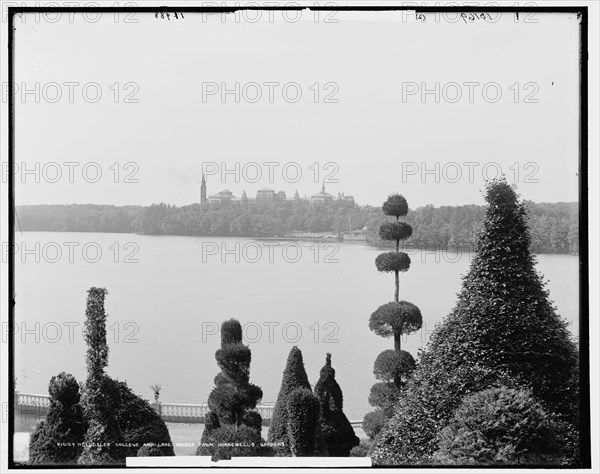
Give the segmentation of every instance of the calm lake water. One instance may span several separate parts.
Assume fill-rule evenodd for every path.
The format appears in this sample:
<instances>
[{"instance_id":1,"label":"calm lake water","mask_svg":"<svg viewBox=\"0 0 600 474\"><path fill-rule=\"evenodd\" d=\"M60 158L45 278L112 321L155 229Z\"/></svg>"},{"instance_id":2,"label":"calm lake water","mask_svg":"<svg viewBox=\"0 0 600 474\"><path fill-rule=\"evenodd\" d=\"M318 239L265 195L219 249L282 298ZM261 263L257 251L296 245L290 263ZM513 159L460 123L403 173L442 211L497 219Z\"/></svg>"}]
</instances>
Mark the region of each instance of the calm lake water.
<instances>
[{"instance_id":1,"label":"calm lake water","mask_svg":"<svg viewBox=\"0 0 600 474\"><path fill-rule=\"evenodd\" d=\"M110 348L108 374L126 382L141 396L152 398L151 384L162 384L161 400L168 402L205 403L219 369L213 356L221 341L216 331L223 320L236 317L244 326L245 341L252 349L251 381L264 389L263 402L275 402L289 349L296 344L301 348L310 382L315 384L327 352L331 352L337 379L344 393L344 408L350 420L360 420L371 408L368 404L369 389L376 381L372 373L373 361L382 350L393 348L393 341L376 336L368 328L369 315L380 305L393 300L394 277L377 271L373 262L380 250L361 243L293 243L231 238L148 236L122 234L25 232L16 236L16 323L15 370L18 390L27 393L47 393L48 379L62 371L70 372L81 382L85 376L85 343L82 336L87 289L92 286L107 287L108 339ZM424 346L432 329L452 308L471 259L470 253L413 251L411 269L400 277L400 297L419 306L424 318L423 330L407 337L402 347L417 356L417 349ZM552 299L574 333L578 332L578 257L569 255L540 255L537 268L545 276Z\"/></svg>"}]
</instances>

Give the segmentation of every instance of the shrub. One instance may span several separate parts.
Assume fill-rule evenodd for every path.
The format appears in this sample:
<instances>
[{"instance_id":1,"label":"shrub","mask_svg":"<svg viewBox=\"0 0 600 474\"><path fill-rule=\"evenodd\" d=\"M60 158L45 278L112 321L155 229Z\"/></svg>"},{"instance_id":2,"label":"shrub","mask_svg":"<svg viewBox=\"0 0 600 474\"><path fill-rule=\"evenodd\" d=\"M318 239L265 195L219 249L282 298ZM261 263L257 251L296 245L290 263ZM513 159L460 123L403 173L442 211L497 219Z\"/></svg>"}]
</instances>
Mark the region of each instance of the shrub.
<instances>
[{"instance_id":1,"label":"shrub","mask_svg":"<svg viewBox=\"0 0 600 474\"><path fill-rule=\"evenodd\" d=\"M366 457L370 456L370 451L372 448L372 444L368 442L364 441L361 440L359 445L356 446L351 449L350 453L350 457Z\"/></svg>"},{"instance_id":2,"label":"shrub","mask_svg":"<svg viewBox=\"0 0 600 474\"><path fill-rule=\"evenodd\" d=\"M29 459L32 464L75 464L81 452L81 447L87 428L79 401L79 385L72 375L63 372L52 378L49 385L50 403L49 411L45 419L40 422L31 435L29 446Z\"/></svg>"},{"instance_id":3,"label":"shrub","mask_svg":"<svg viewBox=\"0 0 600 474\"><path fill-rule=\"evenodd\" d=\"M161 417L147 401L133 393L126 383L111 379L112 391L120 400L120 404L115 414L119 428L123 437L125 456L130 457L136 456L139 449L145 445L154 445L153 450L162 453L155 455L166 456L175 456L170 435L167 426Z\"/></svg>"},{"instance_id":4,"label":"shrub","mask_svg":"<svg viewBox=\"0 0 600 474\"><path fill-rule=\"evenodd\" d=\"M241 343L243 339L242 334L243 336L242 328L238 320L233 319L222 322L221 331L221 347L225 346L229 344L236 344Z\"/></svg>"},{"instance_id":5,"label":"shrub","mask_svg":"<svg viewBox=\"0 0 600 474\"><path fill-rule=\"evenodd\" d=\"M578 365L577 348L570 336L565 321L556 314L542 280L535 268L535 260L529 250L530 237L525 218L525 210L511 187L503 179L486 184L486 199L488 206L479 239L478 248L462 286L456 305L444 322L434 330L426 350L421 354L419 363L399 400L395 415L381 433L373 452L374 463L381 465L399 465L430 462L438 448L437 435L448 423L465 396L499 385L528 388L536 399L551 413L557 414L561 421L577 430L578 416ZM565 453L577 465L575 452Z\"/></svg>"},{"instance_id":6,"label":"shrub","mask_svg":"<svg viewBox=\"0 0 600 474\"><path fill-rule=\"evenodd\" d=\"M231 459L232 457L251 456L258 456L261 452L262 439L259 431L244 425L237 426L229 424L219 427L204 435L201 443L196 450L196 455L205 456L210 455L213 461Z\"/></svg>"},{"instance_id":7,"label":"shrub","mask_svg":"<svg viewBox=\"0 0 600 474\"><path fill-rule=\"evenodd\" d=\"M465 398L446 427L438 435L439 450L434 454L434 461L445 464L472 464L485 465L506 464L510 465L519 464L559 464L561 450L555 431L555 424L551 417L532 397L528 390L516 390L503 387L489 389L476 393Z\"/></svg>"},{"instance_id":8,"label":"shrub","mask_svg":"<svg viewBox=\"0 0 600 474\"><path fill-rule=\"evenodd\" d=\"M164 456L163 452L163 448L155 444L146 444L138 449L137 454L138 457L147 457Z\"/></svg>"},{"instance_id":9,"label":"shrub","mask_svg":"<svg viewBox=\"0 0 600 474\"><path fill-rule=\"evenodd\" d=\"M399 396L398 388L392 383L381 382L373 385L371 388L369 396L369 404L372 406L381 408L388 417L391 417L393 413L393 407L397 401Z\"/></svg>"},{"instance_id":10,"label":"shrub","mask_svg":"<svg viewBox=\"0 0 600 474\"><path fill-rule=\"evenodd\" d=\"M363 420L362 428L370 439L375 439L391 416L385 413L382 408L378 408L373 411L366 414Z\"/></svg>"},{"instance_id":11,"label":"shrub","mask_svg":"<svg viewBox=\"0 0 600 474\"><path fill-rule=\"evenodd\" d=\"M294 391L299 388L311 389L303 362L302 353L298 347L294 346L290 351L284 371L281 386L274 409L269 429L268 440L273 443L283 443L283 446L278 446L275 448L278 454L283 455L290 455L288 435L288 399Z\"/></svg>"},{"instance_id":12,"label":"shrub","mask_svg":"<svg viewBox=\"0 0 600 474\"><path fill-rule=\"evenodd\" d=\"M231 319L222 323L221 330L221 346L214 355L221 371L214 379L215 385L208 398L209 411L201 441L209 445L197 450L197 454L209 454L215 459L228 459L232 456L255 456L261 448L261 437L262 419L258 413L247 411L254 409L262 396L262 390L249 382L251 357L251 350L242 343L242 328L238 320ZM227 443L245 443L249 446L217 446L218 442Z\"/></svg>"},{"instance_id":13,"label":"shrub","mask_svg":"<svg viewBox=\"0 0 600 474\"><path fill-rule=\"evenodd\" d=\"M363 423L369 425L368 432L373 440L386 419L392 415L392 407L415 367L414 359L406 352L401 350L401 336L417 331L422 325L422 316L418 307L411 303L399 300L399 273L409 270L411 261L407 254L399 251L400 241L412 236L412 228L409 224L399 221L399 217L408 214L408 204L403 196L395 194L388 197L382 208L384 214L396 217L396 222L386 222L380 225L379 236L384 240L396 240L396 252L386 252L376 256L375 265L379 272L393 272L395 277L394 301L380 306L369 318L369 329L381 337L394 337L394 350L381 353L375 362L374 375L385 382L376 384L370 389L369 404L381 408L366 416Z\"/></svg>"},{"instance_id":14,"label":"shrub","mask_svg":"<svg viewBox=\"0 0 600 474\"><path fill-rule=\"evenodd\" d=\"M374 364L373 372L376 378L388 383L400 381L401 385L405 383L408 377L414 370L416 366L415 361L412 355L406 351L386 350L379 354Z\"/></svg>"},{"instance_id":15,"label":"shrub","mask_svg":"<svg viewBox=\"0 0 600 474\"><path fill-rule=\"evenodd\" d=\"M406 216L408 212L408 205L406 199L402 195L398 194L391 194L387 199L382 206L382 210L385 215L393 216L397 217Z\"/></svg>"},{"instance_id":16,"label":"shrub","mask_svg":"<svg viewBox=\"0 0 600 474\"><path fill-rule=\"evenodd\" d=\"M243 424L258 431L260 433L262 429L262 418L260 414L252 411L248 411L243 414L242 420L242 424Z\"/></svg>"},{"instance_id":17,"label":"shrub","mask_svg":"<svg viewBox=\"0 0 600 474\"><path fill-rule=\"evenodd\" d=\"M329 456L344 457L349 456L350 450L359 443L359 439L355 434L352 426L343 411L343 396L341 388L335 379L335 370L331 365L331 354L328 353L326 357L326 363L320 372L320 377L315 386L314 392L320 403L321 411L321 429Z\"/></svg>"},{"instance_id":18,"label":"shrub","mask_svg":"<svg viewBox=\"0 0 600 474\"><path fill-rule=\"evenodd\" d=\"M221 371L215 378L215 386L209 395L208 402L209 409L217 414L221 425L228 424L241 425L245 410L254 409L262 396L262 390L249 382L251 355L250 349L241 342L241 324L234 319L223 322L221 332L222 337L221 348L217 350L215 356Z\"/></svg>"},{"instance_id":19,"label":"shrub","mask_svg":"<svg viewBox=\"0 0 600 474\"><path fill-rule=\"evenodd\" d=\"M317 444L317 428L320 421L320 404L318 399L309 389L303 388L296 388L287 399L287 406L288 416L287 431L290 450L293 456L315 456Z\"/></svg>"},{"instance_id":20,"label":"shrub","mask_svg":"<svg viewBox=\"0 0 600 474\"><path fill-rule=\"evenodd\" d=\"M379 232L379 236L384 240L391 240L393 241L404 240L408 238L412 235L412 227L408 224L404 222L386 222L380 225Z\"/></svg>"},{"instance_id":21,"label":"shrub","mask_svg":"<svg viewBox=\"0 0 600 474\"><path fill-rule=\"evenodd\" d=\"M411 261L409 256L403 252L386 252L377 256L375 262L376 267L379 272L405 272L409 269Z\"/></svg>"},{"instance_id":22,"label":"shrub","mask_svg":"<svg viewBox=\"0 0 600 474\"><path fill-rule=\"evenodd\" d=\"M379 307L371 316L369 323L369 328L378 335L382 337L388 337L398 334L398 335L411 333L419 330L422 326L422 317L419 308L411 303L404 301L387 303Z\"/></svg>"}]
</instances>

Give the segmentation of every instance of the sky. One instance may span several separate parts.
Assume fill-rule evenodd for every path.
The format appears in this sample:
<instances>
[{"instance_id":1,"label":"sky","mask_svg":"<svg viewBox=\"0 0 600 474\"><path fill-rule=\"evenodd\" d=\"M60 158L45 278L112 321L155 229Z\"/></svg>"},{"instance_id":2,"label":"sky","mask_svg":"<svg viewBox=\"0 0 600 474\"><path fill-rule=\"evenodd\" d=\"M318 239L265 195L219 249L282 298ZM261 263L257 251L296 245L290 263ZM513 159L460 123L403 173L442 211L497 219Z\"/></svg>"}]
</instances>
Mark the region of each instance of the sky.
<instances>
[{"instance_id":1,"label":"sky","mask_svg":"<svg viewBox=\"0 0 600 474\"><path fill-rule=\"evenodd\" d=\"M571 13L555 13L516 18L512 12L470 22L455 16L428 14L424 22L405 12L350 12L331 15L303 10L297 22L292 14L263 12L258 22L251 12L228 16L185 13L184 18L166 20L141 12L129 18L106 13L99 18L63 14L59 19L27 15L15 22L15 200L17 205L82 203L147 205L160 202L181 206L199 201L202 171L206 172L208 195L227 188L239 197L244 189L250 197L262 186L310 197L325 185L327 192L351 194L359 204L380 205L390 193L403 193L412 208L427 205L481 204L484 181L503 172L523 198L538 202L578 201L579 118L579 20ZM6 166L3 162L2 179L6 181Z\"/></svg>"}]
</instances>

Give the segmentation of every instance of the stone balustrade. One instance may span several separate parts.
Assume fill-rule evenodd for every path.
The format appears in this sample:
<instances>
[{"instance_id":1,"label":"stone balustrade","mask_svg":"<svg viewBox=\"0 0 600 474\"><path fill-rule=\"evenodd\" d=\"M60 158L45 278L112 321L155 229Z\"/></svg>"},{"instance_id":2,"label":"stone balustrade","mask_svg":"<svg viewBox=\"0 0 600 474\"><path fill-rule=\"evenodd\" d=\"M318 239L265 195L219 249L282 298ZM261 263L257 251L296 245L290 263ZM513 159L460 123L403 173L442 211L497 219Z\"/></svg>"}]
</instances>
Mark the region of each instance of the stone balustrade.
<instances>
[{"instance_id":1,"label":"stone balustrade","mask_svg":"<svg viewBox=\"0 0 600 474\"><path fill-rule=\"evenodd\" d=\"M167 422L186 423L203 423L208 410L207 403L195 404L151 402L151 406L160 413L163 420ZM20 393L16 392L16 407L17 411L23 414L32 414L42 416L47 415L49 404L49 395L30 394ZM255 410L260 414L264 421L269 421L272 417L274 407L274 403L265 403L257 406Z\"/></svg>"}]
</instances>

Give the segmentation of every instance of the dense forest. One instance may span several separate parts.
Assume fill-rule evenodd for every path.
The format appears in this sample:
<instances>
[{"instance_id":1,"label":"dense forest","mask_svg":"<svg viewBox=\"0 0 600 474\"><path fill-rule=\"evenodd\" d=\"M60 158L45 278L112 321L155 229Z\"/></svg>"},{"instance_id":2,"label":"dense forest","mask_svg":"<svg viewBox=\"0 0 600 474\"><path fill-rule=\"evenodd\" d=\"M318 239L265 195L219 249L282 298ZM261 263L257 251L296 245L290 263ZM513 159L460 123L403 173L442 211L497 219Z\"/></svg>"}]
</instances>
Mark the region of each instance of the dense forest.
<instances>
[{"instance_id":1,"label":"dense forest","mask_svg":"<svg viewBox=\"0 0 600 474\"><path fill-rule=\"evenodd\" d=\"M178 207L162 203L145 206L78 205L30 205L17 207L17 230L32 231L109 232L156 235L232 236L247 237L281 237L293 232L317 232L345 233L349 230L365 229L367 240L371 245L384 246L389 244L379 238L378 229L383 220L380 207L355 205L351 203L334 201L328 205L312 206L306 201L291 201L260 203L250 201L242 204L223 205L213 204L204 205L196 204ZM485 213L485 207L480 205L440 206L427 205L410 211L405 219L414 227L413 236L406 241L406 245L432 249L445 249L449 247L474 248L476 235ZM535 203L525 200L531 232L531 250L536 253L578 253L578 203Z\"/></svg>"}]
</instances>

